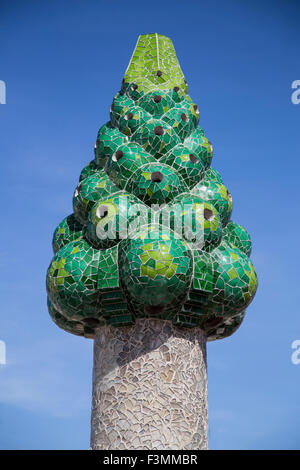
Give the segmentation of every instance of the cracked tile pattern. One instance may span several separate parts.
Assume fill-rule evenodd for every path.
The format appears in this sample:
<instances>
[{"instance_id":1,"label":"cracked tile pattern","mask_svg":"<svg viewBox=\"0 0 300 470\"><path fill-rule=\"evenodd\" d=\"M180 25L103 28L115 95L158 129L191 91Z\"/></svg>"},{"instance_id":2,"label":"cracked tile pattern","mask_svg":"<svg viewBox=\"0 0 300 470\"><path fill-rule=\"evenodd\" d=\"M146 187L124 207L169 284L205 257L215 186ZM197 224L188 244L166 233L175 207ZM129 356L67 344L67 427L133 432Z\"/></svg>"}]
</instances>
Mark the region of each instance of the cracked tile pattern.
<instances>
[{"instance_id":1,"label":"cracked tile pattern","mask_svg":"<svg viewBox=\"0 0 300 470\"><path fill-rule=\"evenodd\" d=\"M131 449L142 450L176 449L187 450L206 449L208 436L207 413L206 336L200 328L178 328L168 320L138 319L134 326L115 328L105 325L97 330L94 345L93 394L91 427L91 448L97 450Z\"/></svg>"}]
</instances>

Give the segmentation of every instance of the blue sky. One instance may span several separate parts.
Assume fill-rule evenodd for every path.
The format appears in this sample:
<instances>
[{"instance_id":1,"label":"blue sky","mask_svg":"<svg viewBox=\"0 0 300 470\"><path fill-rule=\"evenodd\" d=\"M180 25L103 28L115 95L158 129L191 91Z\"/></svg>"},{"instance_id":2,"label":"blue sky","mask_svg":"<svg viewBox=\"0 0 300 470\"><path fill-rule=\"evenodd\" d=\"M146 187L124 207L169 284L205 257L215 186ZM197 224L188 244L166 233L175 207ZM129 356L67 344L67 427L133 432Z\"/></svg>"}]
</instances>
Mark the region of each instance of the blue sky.
<instances>
[{"instance_id":1,"label":"blue sky","mask_svg":"<svg viewBox=\"0 0 300 470\"><path fill-rule=\"evenodd\" d=\"M51 322L46 309L45 273L52 256L51 241L53 231L61 219L72 212L72 195L81 170L93 157L93 146L98 128L107 121L113 95L119 90L121 81L139 34L157 32L171 37L189 86L189 93L200 109L200 124L215 147L213 166L220 171L234 201L233 220L246 227L254 240L252 259L259 276L259 289L242 326L234 336L208 345L210 449L300 449L300 366L291 363L291 342L300 338L299 267L298 240L299 236L300 106L291 103L291 83L300 78L299 45L299 2L290 0L169 1L131 2L92 0L14 1L0 0L0 80L5 81L7 89L6 104L0 106L1 198L2 220L0 255L0 288L1 292L0 339L7 344L7 365L0 365L0 449L87 449L89 445L92 357L92 341L75 337L60 330Z\"/></svg>"}]
</instances>

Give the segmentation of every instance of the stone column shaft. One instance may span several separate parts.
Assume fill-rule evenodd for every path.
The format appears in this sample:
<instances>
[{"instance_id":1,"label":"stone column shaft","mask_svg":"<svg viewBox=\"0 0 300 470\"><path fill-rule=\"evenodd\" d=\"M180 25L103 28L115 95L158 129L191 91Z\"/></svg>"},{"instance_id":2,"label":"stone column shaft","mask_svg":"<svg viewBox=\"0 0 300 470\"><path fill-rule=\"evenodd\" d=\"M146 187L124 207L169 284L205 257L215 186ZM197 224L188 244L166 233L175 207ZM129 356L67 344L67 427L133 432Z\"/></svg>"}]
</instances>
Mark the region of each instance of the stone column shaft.
<instances>
[{"instance_id":1,"label":"stone column shaft","mask_svg":"<svg viewBox=\"0 0 300 470\"><path fill-rule=\"evenodd\" d=\"M152 450L165 449L170 450L183 449L206 449L208 428L206 354L206 338L201 328L177 328L169 321L153 319L138 319L134 326L117 328L109 326L100 327L96 335L94 345L93 389L91 428L91 449L119 449Z\"/></svg>"}]
</instances>

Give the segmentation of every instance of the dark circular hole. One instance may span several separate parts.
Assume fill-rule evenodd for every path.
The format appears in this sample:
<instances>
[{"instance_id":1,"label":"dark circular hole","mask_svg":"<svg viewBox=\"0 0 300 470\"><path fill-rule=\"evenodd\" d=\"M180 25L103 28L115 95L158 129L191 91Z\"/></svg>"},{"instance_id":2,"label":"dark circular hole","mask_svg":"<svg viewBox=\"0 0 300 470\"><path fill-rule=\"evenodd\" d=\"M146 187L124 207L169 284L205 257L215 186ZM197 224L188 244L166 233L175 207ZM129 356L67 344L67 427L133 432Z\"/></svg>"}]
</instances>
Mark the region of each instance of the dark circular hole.
<instances>
[{"instance_id":1,"label":"dark circular hole","mask_svg":"<svg viewBox=\"0 0 300 470\"><path fill-rule=\"evenodd\" d=\"M179 91L179 87L176 86L172 89L177 93Z\"/></svg>"},{"instance_id":2,"label":"dark circular hole","mask_svg":"<svg viewBox=\"0 0 300 470\"><path fill-rule=\"evenodd\" d=\"M95 318L86 318L82 320L83 323L90 327L97 327L99 324L99 320Z\"/></svg>"},{"instance_id":3,"label":"dark circular hole","mask_svg":"<svg viewBox=\"0 0 300 470\"><path fill-rule=\"evenodd\" d=\"M214 218L214 214L212 210L210 209L205 208L204 211L204 218L207 220L212 220Z\"/></svg>"},{"instance_id":4,"label":"dark circular hole","mask_svg":"<svg viewBox=\"0 0 300 470\"><path fill-rule=\"evenodd\" d=\"M117 150L113 155L112 160L116 162L117 161L121 159L123 157L124 153L122 150Z\"/></svg>"},{"instance_id":5,"label":"dark circular hole","mask_svg":"<svg viewBox=\"0 0 300 470\"><path fill-rule=\"evenodd\" d=\"M162 97L159 95L155 95L153 99L155 103L159 103L161 101Z\"/></svg>"},{"instance_id":6,"label":"dark circular hole","mask_svg":"<svg viewBox=\"0 0 300 470\"><path fill-rule=\"evenodd\" d=\"M122 84L126 83L125 82L125 78L122 79Z\"/></svg>"},{"instance_id":7,"label":"dark circular hole","mask_svg":"<svg viewBox=\"0 0 300 470\"><path fill-rule=\"evenodd\" d=\"M132 87L133 90L137 90L138 89L138 85L137 84L133 84Z\"/></svg>"},{"instance_id":8,"label":"dark circular hole","mask_svg":"<svg viewBox=\"0 0 300 470\"><path fill-rule=\"evenodd\" d=\"M165 307L164 306L160 306L148 305L149 306L145 306L144 309L145 313L151 315L157 315L162 313L165 309Z\"/></svg>"},{"instance_id":9,"label":"dark circular hole","mask_svg":"<svg viewBox=\"0 0 300 470\"><path fill-rule=\"evenodd\" d=\"M184 113L182 114L181 115L181 120L183 120L185 122L189 121L188 120L188 116Z\"/></svg>"},{"instance_id":10,"label":"dark circular hole","mask_svg":"<svg viewBox=\"0 0 300 470\"><path fill-rule=\"evenodd\" d=\"M198 106L195 104L193 107L196 112L198 111Z\"/></svg>"},{"instance_id":11,"label":"dark circular hole","mask_svg":"<svg viewBox=\"0 0 300 470\"><path fill-rule=\"evenodd\" d=\"M101 218L102 219L108 215L108 207L106 206L99 206L96 213L97 217Z\"/></svg>"},{"instance_id":12,"label":"dark circular hole","mask_svg":"<svg viewBox=\"0 0 300 470\"><path fill-rule=\"evenodd\" d=\"M154 131L155 135L159 135L160 136L164 134L164 128L161 126L156 126L154 129Z\"/></svg>"},{"instance_id":13,"label":"dark circular hole","mask_svg":"<svg viewBox=\"0 0 300 470\"><path fill-rule=\"evenodd\" d=\"M196 163L199 161L197 157L193 154L190 154L189 157L191 162L195 164Z\"/></svg>"},{"instance_id":14,"label":"dark circular hole","mask_svg":"<svg viewBox=\"0 0 300 470\"><path fill-rule=\"evenodd\" d=\"M151 174L151 181L157 183L158 183L162 181L164 177L162 173L158 171L156 171Z\"/></svg>"},{"instance_id":15,"label":"dark circular hole","mask_svg":"<svg viewBox=\"0 0 300 470\"><path fill-rule=\"evenodd\" d=\"M129 120L133 118L133 113L131 112L127 114L125 118L127 120Z\"/></svg>"},{"instance_id":16,"label":"dark circular hole","mask_svg":"<svg viewBox=\"0 0 300 470\"><path fill-rule=\"evenodd\" d=\"M159 69L156 73L157 76L160 77L162 76L162 73Z\"/></svg>"}]
</instances>

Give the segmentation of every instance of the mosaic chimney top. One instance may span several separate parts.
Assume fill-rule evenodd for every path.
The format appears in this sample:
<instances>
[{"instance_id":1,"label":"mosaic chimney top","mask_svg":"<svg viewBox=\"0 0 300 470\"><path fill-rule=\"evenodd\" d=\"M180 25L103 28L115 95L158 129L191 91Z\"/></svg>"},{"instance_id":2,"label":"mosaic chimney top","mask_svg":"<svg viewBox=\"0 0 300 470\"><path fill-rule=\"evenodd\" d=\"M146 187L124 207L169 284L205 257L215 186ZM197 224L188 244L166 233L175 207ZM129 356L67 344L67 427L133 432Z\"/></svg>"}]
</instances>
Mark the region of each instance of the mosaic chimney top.
<instances>
[{"instance_id":1,"label":"mosaic chimney top","mask_svg":"<svg viewBox=\"0 0 300 470\"><path fill-rule=\"evenodd\" d=\"M73 213L62 220L54 232L53 241L54 256L47 273L48 308L53 321L65 331L94 339L96 329L107 323L116 327L134 324L137 318L153 318L171 320L174 325L185 328L202 327L209 341L227 337L237 330L257 289L257 275L250 260L251 242L249 234L242 226L231 220L232 198L219 173L211 167L213 147L199 124L199 108L188 94L187 82L181 70L171 39L156 33L140 35L124 76L120 90L114 97L110 111L110 120L99 129L94 149L94 159L83 168L73 196Z\"/></svg>"}]
</instances>

